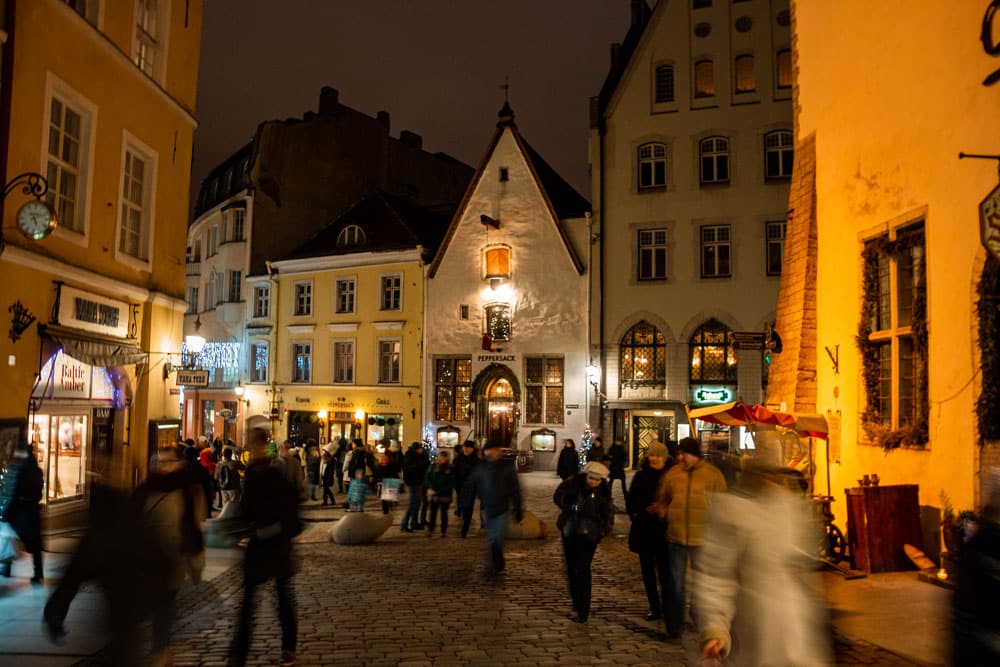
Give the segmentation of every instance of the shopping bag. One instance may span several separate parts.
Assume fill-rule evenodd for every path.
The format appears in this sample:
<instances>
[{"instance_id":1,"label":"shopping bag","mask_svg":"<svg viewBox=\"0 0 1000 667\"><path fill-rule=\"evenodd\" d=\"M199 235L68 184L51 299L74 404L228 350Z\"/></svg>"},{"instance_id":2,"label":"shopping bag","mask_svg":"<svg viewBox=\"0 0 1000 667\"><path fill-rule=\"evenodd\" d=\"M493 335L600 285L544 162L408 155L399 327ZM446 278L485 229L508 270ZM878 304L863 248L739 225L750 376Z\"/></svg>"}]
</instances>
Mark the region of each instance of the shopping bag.
<instances>
[{"instance_id":1,"label":"shopping bag","mask_svg":"<svg viewBox=\"0 0 1000 667\"><path fill-rule=\"evenodd\" d=\"M399 479L387 478L382 480L381 495L381 500L389 502L398 502L400 495L400 483Z\"/></svg>"},{"instance_id":2,"label":"shopping bag","mask_svg":"<svg viewBox=\"0 0 1000 667\"><path fill-rule=\"evenodd\" d=\"M21 550L21 545L16 533L9 523L4 522L0 522L0 562L10 561L18 558Z\"/></svg>"}]
</instances>

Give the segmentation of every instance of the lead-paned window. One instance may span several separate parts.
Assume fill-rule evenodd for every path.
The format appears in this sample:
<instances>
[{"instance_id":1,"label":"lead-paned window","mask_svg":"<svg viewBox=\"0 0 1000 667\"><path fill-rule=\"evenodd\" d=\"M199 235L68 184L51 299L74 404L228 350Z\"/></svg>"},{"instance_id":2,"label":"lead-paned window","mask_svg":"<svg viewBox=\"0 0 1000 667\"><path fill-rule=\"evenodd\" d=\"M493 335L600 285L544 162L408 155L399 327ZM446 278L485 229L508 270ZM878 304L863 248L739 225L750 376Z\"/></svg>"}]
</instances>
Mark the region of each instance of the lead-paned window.
<instances>
[{"instance_id":1,"label":"lead-paned window","mask_svg":"<svg viewBox=\"0 0 1000 667\"><path fill-rule=\"evenodd\" d=\"M511 311L510 305L506 304L490 304L485 307L485 317L486 333L488 333L493 341L507 341L511 339L512 332Z\"/></svg>"},{"instance_id":2,"label":"lead-paned window","mask_svg":"<svg viewBox=\"0 0 1000 667\"><path fill-rule=\"evenodd\" d=\"M690 373L689 378L692 383L735 383L737 379L737 353L729 335L730 329L717 320L711 318L695 331L689 342L690 358Z\"/></svg>"},{"instance_id":3,"label":"lead-paned window","mask_svg":"<svg viewBox=\"0 0 1000 667\"><path fill-rule=\"evenodd\" d=\"M554 356L528 356L525 361L525 422L532 424L564 424L564 358Z\"/></svg>"},{"instance_id":4,"label":"lead-paned window","mask_svg":"<svg viewBox=\"0 0 1000 667\"><path fill-rule=\"evenodd\" d=\"M434 420L439 421L462 421L467 419L471 402L471 357L461 358L435 358L435 413Z\"/></svg>"},{"instance_id":5,"label":"lead-paned window","mask_svg":"<svg viewBox=\"0 0 1000 667\"><path fill-rule=\"evenodd\" d=\"M655 101L657 104L674 102L675 98L674 87L674 70L672 65L661 65L656 67L655 72Z\"/></svg>"},{"instance_id":6,"label":"lead-paned window","mask_svg":"<svg viewBox=\"0 0 1000 667\"><path fill-rule=\"evenodd\" d=\"M621 384L640 385L663 385L665 381L665 337L656 327L644 320L633 326L621 339L619 347L619 376Z\"/></svg>"}]
</instances>

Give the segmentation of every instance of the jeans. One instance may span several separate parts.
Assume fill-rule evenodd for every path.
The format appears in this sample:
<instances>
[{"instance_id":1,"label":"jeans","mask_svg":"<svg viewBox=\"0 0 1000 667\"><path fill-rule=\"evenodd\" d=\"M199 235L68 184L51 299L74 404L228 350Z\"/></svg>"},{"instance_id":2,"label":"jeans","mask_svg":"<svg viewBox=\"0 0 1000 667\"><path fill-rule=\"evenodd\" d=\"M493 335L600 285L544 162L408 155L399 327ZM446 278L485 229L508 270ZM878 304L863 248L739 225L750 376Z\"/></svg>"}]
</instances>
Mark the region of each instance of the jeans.
<instances>
[{"instance_id":1,"label":"jeans","mask_svg":"<svg viewBox=\"0 0 1000 667\"><path fill-rule=\"evenodd\" d=\"M282 651L296 651L297 627L294 590L290 578L275 578L278 603L278 614L281 627L281 645ZM244 665L249 652L251 627L255 605L254 597L258 585L246 581L244 588L244 594L232 647L230 652L236 664Z\"/></svg>"},{"instance_id":2,"label":"jeans","mask_svg":"<svg viewBox=\"0 0 1000 667\"><path fill-rule=\"evenodd\" d=\"M508 512L505 512L499 515L491 517L487 517L486 522L488 549L488 568L493 574L505 571L505 562L503 550L503 546L504 530L507 522Z\"/></svg>"},{"instance_id":3,"label":"jeans","mask_svg":"<svg viewBox=\"0 0 1000 667\"><path fill-rule=\"evenodd\" d=\"M672 588L665 615L666 626L669 633L676 634L682 631L685 620L686 598L686 579L688 562L689 558L693 569L698 569L701 546L688 546L668 541L667 552ZM692 606L692 620L695 616L695 611Z\"/></svg>"},{"instance_id":4,"label":"jeans","mask_svg":"<svg viewBox=\"0 0 1000 667\"><path fill-rule=\"evenodd\" d=\"M316 494L317 488L318 490L319 485L314 483L309 483L310 495L310 499L314 501L317 500Z\"/></svg>"},{"instance_id":5,"label":"jeans","mask_svg":"<svg viewBox=\"0 0 1000 667\"><path fill-rule=\"evenodd\" d=\"M591 568L596 549L598 543L571 538L572 539L562 538L569 590L573 605L580 620L586 620L589 616L591 604L592 578Z\"/></svg>"},{"instance_id":6,"label":"jeans","mask_svg":"<svg viewBox=\"0 0 1000 667\"><path fill-rule=\"evenodd\" d=\"M428 527L428 531L432 533L434 529L439 509L441 516L441 534L445 536L448 525L448 511L450 506L450 502L435 502L430 504L430 515Z\"/></svg>"},{"instance_id":7,"label":"jeans","mask_svg":"<svg viewBox=\"0 0 1000 667\"><path fill-rule=\"evenodd\" d=\"M401 528L405 530L416 530L419 522L419 512L421 500L423 496L423 487L420 485L407 485L407 491L408 499L407 508L404 513L401 524Z\"/></svg>"},{"instance_id":8,"label":"jeans","mask_svg":"<svg viewBox=\"0 0 1000 667\"><path fill-rule=\"evenodd\" d=\"M664 542L654 551L644 551L639 553L640 565L644 587L648 602L650 614L661 615L668 609L673 588L667 551L667 546ZM659 588L657 584L657 577L659 581Z\"/></svg>"},{"instance_id":9,"label":"jeans","mask_svg":"<svg viewBox=\"0 0 1000 667\"><path fill-rule=\"evenodd\" d=\"M336 503L334 495L332 491L332 485L323 485L323 504L324 506L328 504L328 498L330 505L335 505Z\"/></svg>"}]
</instances>

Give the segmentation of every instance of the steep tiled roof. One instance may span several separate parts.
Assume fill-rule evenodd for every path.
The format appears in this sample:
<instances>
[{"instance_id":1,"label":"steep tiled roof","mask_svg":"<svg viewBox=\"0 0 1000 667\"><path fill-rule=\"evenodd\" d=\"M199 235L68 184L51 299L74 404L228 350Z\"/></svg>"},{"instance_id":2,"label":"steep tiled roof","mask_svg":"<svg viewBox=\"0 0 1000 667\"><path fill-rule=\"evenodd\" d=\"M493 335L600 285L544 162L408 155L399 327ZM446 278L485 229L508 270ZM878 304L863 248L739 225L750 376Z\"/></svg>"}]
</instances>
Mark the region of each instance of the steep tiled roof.
<instances>
[{"instance_id":1,"label":"steep tiled roof","mask_svg":"<svg viewBox=\"0 0 1000 667\"><path fill-rule=\"evenodd\" d=\"M610 69L598 96L599 113L602 116L622 77L627 68L648 23L652 12L644 0L633 0L632 22L628 31L619 48L617 65Z\"/></svg>"},{"instance_id":2,"label":"steep tiled roof","mask_svg":"<svg viewBox=\"0 0 1000 667\"><path fill-rule=\"evenodd\" d=\"M582 216L591 209L590 203L582 196L553 169L527 141L522 136L521 140L526 150L526 155L534 168L541 186L551 203L559 219L573 218Z\"/></svg>"}]
</instances>

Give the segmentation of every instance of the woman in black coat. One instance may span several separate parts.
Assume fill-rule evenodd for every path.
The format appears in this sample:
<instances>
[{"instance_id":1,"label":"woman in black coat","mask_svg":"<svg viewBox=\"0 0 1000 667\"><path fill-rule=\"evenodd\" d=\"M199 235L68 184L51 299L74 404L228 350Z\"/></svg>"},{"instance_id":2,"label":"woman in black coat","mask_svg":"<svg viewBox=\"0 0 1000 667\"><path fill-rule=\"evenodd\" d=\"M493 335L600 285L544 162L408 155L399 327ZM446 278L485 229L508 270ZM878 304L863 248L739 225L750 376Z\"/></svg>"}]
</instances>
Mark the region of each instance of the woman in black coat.
<instances>
[{"instance_id":1,"label":"woman in black coat","mask_svg":"<svg viewBox=\"0 0 1000 667\"><path fill-rule=\"evenodd\" d=\"M667 598L672 588L665 536L666 526L657 514L648 511L649 506L655 502L661 477L669 467L667 463L668 453L665 445L658 442L648 448L646 456L634 478L626 499L626 508L631 520L629 536L629 550L639 555L641 571L649 608L645 618L650 621L661 619L663 610L667 608ZM659 577L659 591L656 585Z\"/></svg>"},{"instance_id":2,"label":"woman in black coat","mask_svg":"<svg viewBox=\"0 0 1000 667\"><path fill-rule=\"evenodd\" d=\"M579 472L580 465L579 456L572 439L566 439L564 442L564 447L560 452L557 464L557 475L564 481L575 475Z\"/></svg>"},{"instance_id":3,"label":"woman in black coat","mask_svg":"<svg viewBox=\"0 0 1000 667\"><path fill-rule=\"evenodd\" d=\"M9 523L23 544L26 551L33 555L34 574L30 581L34 584L40 584L42 580L42 543L40 509L43 489L43 474L33 453L31 446L23 442L15 449L12 462L8 468L0 503L0 519ZM9 577L11 572L11 561L5 561L0 564L0 574Z\"/></svg>"},{"instance_id":4,"label":"woman in black coat","mask_svg":"<svg viewBox=\"0 0 1000 667\"><path fill-rule=\"evenodd\" d=\"M591 566L597 545L612 529L614 517L607 479L609 475L607 467L597 462L590 462L576 475L562 482L556 490L553 499L561 511L556 524L561 531L570 594L576 615L573 620L579 623L586 623L590 614L592 585Z\"/></svg>"}]
</instances>

